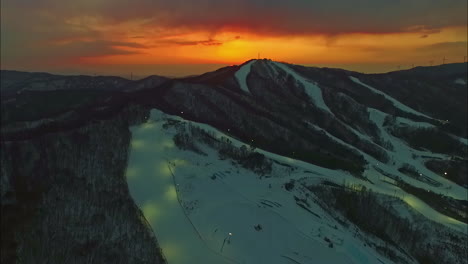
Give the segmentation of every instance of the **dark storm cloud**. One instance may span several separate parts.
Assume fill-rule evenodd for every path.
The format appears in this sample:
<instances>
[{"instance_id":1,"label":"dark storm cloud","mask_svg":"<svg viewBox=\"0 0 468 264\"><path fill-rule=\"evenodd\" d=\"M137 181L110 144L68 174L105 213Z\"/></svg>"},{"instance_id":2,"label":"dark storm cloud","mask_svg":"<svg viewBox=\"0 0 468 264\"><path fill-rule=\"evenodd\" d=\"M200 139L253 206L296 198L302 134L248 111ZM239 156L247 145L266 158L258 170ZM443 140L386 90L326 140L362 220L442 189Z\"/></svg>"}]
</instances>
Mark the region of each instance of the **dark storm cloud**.
<instances>
[{"instance_id":1,"label":"dark storm cloud","mask_svg":"<svg viewBox=\"0 0 468 264\"><path fill-rule=\"evenodd\" d=\"M282 0L104 0L1 0L1 65L18 65L22 62L39 64L55 60L73 60L77 58L97 56L136 54L146 53L149 48L167 45L190 46L218 46L229 40L216 34L221 32L230 31L240 35L237 39L245 32L260 36L324 35L330 46L341 34L352 33L366 33L373 34L407 32L416 32L425 38L448 27L458 26L467 27L467 0ZM429 46L428 50L441 50L448 48L462 50L466 45L441 44L442 46ZM186 37L189 33L207 33ZM368 50L374 49L369 45Z\"/></svg>"},{"instance_id":2,"label":"dark storm cloud","mask_svg":"<svg viewBox=\"0 0 468 264\"><path fill-rule=\"evenodd\" d=\"M17 7L24 11L33 10L43 10L51 12L56 16L66 17L87 15L92 16L99 16L109 21L117 22L138 19L147 19L149 25L157 27L180 28L214 31L229 29L272 35L295 34L335 34L353 32L381 33L411 31L431 32L443 27L452 26L464 26L467 22L466 10L467 6L466 0L338 0L333 1L325 0L204 0L193 1L179 0L91 0L73 1L51 0L3 0L1 5Z\"/></svg>"}]
</instances>

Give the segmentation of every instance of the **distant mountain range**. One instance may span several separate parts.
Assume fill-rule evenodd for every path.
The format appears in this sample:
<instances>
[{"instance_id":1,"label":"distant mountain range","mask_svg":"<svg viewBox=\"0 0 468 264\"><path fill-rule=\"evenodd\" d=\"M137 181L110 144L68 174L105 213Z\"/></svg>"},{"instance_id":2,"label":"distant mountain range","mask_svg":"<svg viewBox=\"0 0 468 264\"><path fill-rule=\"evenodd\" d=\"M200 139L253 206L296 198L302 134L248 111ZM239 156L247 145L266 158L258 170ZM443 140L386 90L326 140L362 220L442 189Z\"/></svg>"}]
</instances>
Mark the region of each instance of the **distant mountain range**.
<instances>
[{"instance_id":1,"label":"distant mountain range","mask_svg":"<svg viewBox=\"0 0 468 264\"><path fill-rule=\"evenodd\" d=\"M191 158L198 175L206 172L200 164L216 163L224 172L246 170L259 179L252 186L271 180L273 197L282 204L283 194L295 201L287 210L266 208L265 220L271 212L282 214L289 222L300 221L289 214L306 209L313 213L302 219L322 219L313 227L322 228L333 226L345 235L336 235L332 229L325 237L314 238L332 254L321 256L321 261L328 261L335 251L344 256L332 261L361 263L354 253L362 254L371 263L463 263L466 251L468 169L467 110L467 63L450 64L378 74L366 74L339 69L307 67L263 59L248 61L238 66L231 66L197 76L182 78L149 77L135 81L117 77L66 76L1 70L2 252L2 262L14 259L75 263L163 263L165 254L170 263L185 263L168 254L165 235L159 240L157 222L145 208L142 193L128 176L129 168L135 166L135 144L160 144L164 139L177 148L166 153L177 160ZM213 251L205 229L211 228L212 218L222 217L213 211L210 219L200 218L195 211L192 217L185 207L188 217L208 248ZM261 258L233 242L237 252L220 252L223 261L257 263ZM307 263L306 249L296 244L297 256L289 252L262 263ZM173 185L182 204L228 198L211 196L202 197ZM175 183L207 186L212 183L187 180L191 171L172 174ZM336 242L348 238L365 244L352 249ZM149 131L158 138L139 137L139 129L156 123ZM232 180L232 186L242 193L242 182ZM254 189L245 194L250 197L264 197ZM233 208L241 215L244 209L235 201ZM368 210L375 210L374 217L363 217ZM404 223L410 230L395 228ZM249 239L268 242L253 235ZM158 158L162 151L150 155ZM237 201L239 194L228 199ZM280 238L285 234L271 232ZM435 233L434 226L443 231ZM274 186L279 180L281 188ZM403 237L406 232L411 241Z\"/></svg>"}]
</instances>

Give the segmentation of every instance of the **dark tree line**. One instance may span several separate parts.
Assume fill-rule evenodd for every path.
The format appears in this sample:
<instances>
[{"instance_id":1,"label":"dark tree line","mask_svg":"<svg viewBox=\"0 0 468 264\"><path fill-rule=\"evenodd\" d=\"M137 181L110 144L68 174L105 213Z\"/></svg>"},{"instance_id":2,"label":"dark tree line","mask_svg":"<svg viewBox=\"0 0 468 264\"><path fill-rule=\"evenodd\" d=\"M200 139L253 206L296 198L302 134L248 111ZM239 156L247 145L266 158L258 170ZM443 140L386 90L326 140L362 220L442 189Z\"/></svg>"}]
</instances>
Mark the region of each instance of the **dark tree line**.
<instances>
[{"instance_id":1,"label":"dark tree line","mask_svg":"<svg viewBox=\"0 0 468 264\"><path fill-rule=\"evenodd\" d=\"M433 159L435 160L430 160L425 163L425 166L432 171L447 178L452 181L468 189L468 161L460 159L442 160L437 160Z\"/></svg>"},{"instance_id":2,"label":"dark tree line","mask_svg":"<svg viewBox=\"0 0 468 264\"><path fill-rule=\"evenodd\" d=\"M365 232L376 236L384 241L385 245L376 245L376 249L397 263L406 262L393 249L397 249L406 255L410 255L420 263L454 263L458 262L463 263L464 253L467 248L462 242L464 238L458 235L451 234L441 238L440 234L428 233L428 229L426 225L417 224L402 217L391 208L389 204L384 205L379 200L377 194L362 186L355 188L356 186L319 185L307 187L323 202L321 206L326 206L330 209L336 210L348 220ZM454 262L449 260L454 256L457 260Z\"/></svg>"},{"instance_id":3,"label":"dark tree line","mask_svg":"<svg viewBox=\"0 0 468 264\"><path fill-rule=\"evenodd\" d=\"M459 141L449 135L445 132L439 129L434 127L430 128L415 128L399 126L394 126L394 125L390 127L390 133L396 137L402 138L404 140L412 147L416 149L424 149L428 150L432 152L448 154L453 155L458 155L463 157L467 157L468 153L468 148ZM391 118L385 120L385 123L388 125L394 124Z\"/></svg>"},{"instance_id":4,"label":"dark tree line","mask_svg":"<svg viewBox=\"0 0 468 264\"><path fill-rule=\"evenodd\" d=\"M225 137L217 138L213 133L191 125L191 123L185 127L183 126L178 126L178 132L174 137L175 144L180 148L193 151L200 154L204 154L197 146L195 142L198 141L206 144L212 147L218 151L219 158L223 160L227 159L231 159L235 161L243 167L261 175L265 175L271 173L272 167L272 162L262 154L255 151L255 147L253 146L248 147L244 145L237 147L233 145L232 141Z\"/></svg>"},{"instance_id":5,"label":"dark tree line","mask_svg":"<svg viewBox=\"0 0 468 264\"><path fill-rule=\"evenodd\" d=\"M443 214L465 223L468 223L468 202L464 200L459 200L440 194L435 193L431 191L420 188L415 187L402 181L397 181L397 185L406 192L414 195L425 202L431 207Z\"/></svg>"}]
</instances>

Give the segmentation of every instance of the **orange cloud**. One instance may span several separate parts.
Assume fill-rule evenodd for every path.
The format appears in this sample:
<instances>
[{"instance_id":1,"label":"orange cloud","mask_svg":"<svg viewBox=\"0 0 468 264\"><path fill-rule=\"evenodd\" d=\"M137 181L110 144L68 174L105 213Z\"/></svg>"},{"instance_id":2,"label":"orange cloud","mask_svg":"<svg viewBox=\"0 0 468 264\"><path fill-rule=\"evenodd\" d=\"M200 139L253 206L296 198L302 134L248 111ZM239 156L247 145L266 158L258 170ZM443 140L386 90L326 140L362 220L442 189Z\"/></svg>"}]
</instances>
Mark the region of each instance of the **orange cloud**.
<instances>
[{"instance_id":1,"label":"orange cloud","mask_svg":"<svg viewBox=\"0 0 468 264\"><path fill-rule=\"evenodd\" d=\"M466 53L466 3L462 1L435 1L422 5L422 0L411 1L403 8L393 2L384 0L362 0L362 6L342 0L339 5L322 0L312 2L295 0L287 1L271 0L267 2L260 0L246 0L154 1L100 0L84 0L65 5L63 1L54 0L2 1L1 42L2 68L47 70L50 65L58 67L89 68L94 65L105 67L112 65L146 65L216 64L236 64L255 57L260 53L262 57L294 63L319 65L334 64L419 64L445 56L452 62L461 61ZM25 15L29 21L22 20Z\"/></svg>"}]
</instances>

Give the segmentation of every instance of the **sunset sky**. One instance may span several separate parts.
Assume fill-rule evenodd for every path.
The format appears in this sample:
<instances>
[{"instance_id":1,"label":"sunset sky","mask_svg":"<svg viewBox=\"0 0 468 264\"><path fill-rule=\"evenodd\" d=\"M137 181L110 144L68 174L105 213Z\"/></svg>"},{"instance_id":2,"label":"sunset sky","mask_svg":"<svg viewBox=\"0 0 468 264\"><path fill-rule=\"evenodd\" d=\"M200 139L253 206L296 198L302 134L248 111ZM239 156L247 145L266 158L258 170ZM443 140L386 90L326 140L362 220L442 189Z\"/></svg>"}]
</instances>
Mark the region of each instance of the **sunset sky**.
<instances>
[{"instance_id":1,"label":"sunset sky","mask_svg":"<svg viewBox=\"0 0 468 264\"><path fill-rule=\"evenodd\" d=\"M467 0L282 0L108 0L1 0L1 68L31 71L43 71L70 74L109 74L127 76L131 72L138 76L153 74L169 76L180 76L200 73L227 65L238 64L258 56L297 64L336 67L366 72L382 72L418 65L441 64L444 55L448 62L463 62L467 52Z\"/></svg>"}]
</instances>

